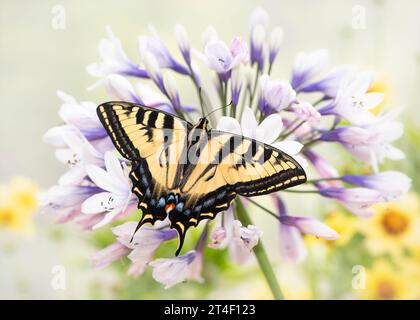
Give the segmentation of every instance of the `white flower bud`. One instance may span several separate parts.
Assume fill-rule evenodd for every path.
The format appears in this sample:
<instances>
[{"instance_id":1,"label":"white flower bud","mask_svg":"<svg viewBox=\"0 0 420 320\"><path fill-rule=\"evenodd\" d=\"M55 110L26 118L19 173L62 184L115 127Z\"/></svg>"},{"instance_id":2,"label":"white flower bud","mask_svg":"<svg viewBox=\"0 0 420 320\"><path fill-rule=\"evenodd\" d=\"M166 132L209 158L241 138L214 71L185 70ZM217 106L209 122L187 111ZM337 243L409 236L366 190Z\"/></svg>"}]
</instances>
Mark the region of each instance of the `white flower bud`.
<instances>
[{"instance_id":1,"label":"white flower bud","mask_svg":"<svg viewBox=\"0 0 420 320\"><path fill-rule=\"evenodd\" d=\"M283 29L280 27L275 27L272 31L270 35L269 43L269 47L270 53L272 52L277 53L283 41L284 35Z\"/></svg>"},{"instance_id":2,"label":"white flower bud","mask_svg":"<svg viewBox=\"0 0 420 320\"><path fill-rule=\"evenodd\" d=\"M252 12L252 13L250 17L250 26L251 32L256 26L260 25L265 29L267 29L269 24L270 19L268 14L263 8L259 7Z\"/></svg>"},{"instance_id":3,"label":"white flower bud","mask_svg":"<svg viewBox=\"0 0 420 320\"><path fill-rule=\"evenodd\" d=\"M201 37L202 42L203 46L205 46L209 43L213 41L218 40L218 34L214 27L209 25L203 33Z\"/></svg>"},{"instance_id":4,"label":"white flower bud","mask_svg":"<svg viewBox=\"0 0 420 320\"><path fill-rule=\"evenodd\" d=\"M164 86L171 100L177 100L177 99L179 95L177 88L176 80L172 74L170 73L165 73L164 76Z\"/></svg>"},{"instance_id":5,"label":"white flower bud","mask_svg":"<svg viewBox=\"0 0 420 320\"><path fill-rule=\"evenodd\" d=\"M251 40L255 49L259 49L262 48L266 36L266 32L263 26L262 25L258 25L253 29L251 37Z\"/></svg>"},{"instance_id":6,"label":"white flower bud","mask_svg":"<svg viewBox=\"0 0 420 320\"><path fill-rule=\"evenodd\" d=\"M143 56L143 62L146 69L149 75L153 80L157 81L157 79L161 76L160 69L159 65L155 57L149 52L145 52Z\"/></svg>"},{"instance_id":7,"label":"white flower bud","mask_svg":"<svg viewBox=\"0 0 420 320\"><path fill-rule=\"evenodd\" d=\"M175 27L175 37L178 45L182 52L188 52L190 47L187 31L183 25L177 24Z\"/></svg>"},{"instance_id":8,"label":"white flower bud","mask_svg":"<svg viewBox=\"0 0 420 320\"><path fill-rule=\"evenodd\" d=\"M242 86L244 82L245 79L246 81L245 71L246 73L245 68L243 65L239 65L239 66L233 69L232 72L231 81L231 85L233 90L239 90Z\"/></svg>"},{"instance_id":9,"label":"white flower bud","mask_svg":"<svg viewBox=\"0 0 420 320\"><path fill-rule=\"evenodd\" d=\"M120 75L115 74L111 74L106 77L102 81L107 92L112 96L117 99L124 101L137 102L137 95L131 83L124 77Z\"/></svg>"},{"instance_id":10,"label":"white flower bud","mask_svg":"<svg viewBox=\"0 0 420 320\"><path fill-rule=\"evenodd\" d=\"M250 88L252 87L254 80L254 73L253 69L251 65L247 65L245 66L244 67L244 75L246 82L246 86Z\"/></svg>"}]
</instances>

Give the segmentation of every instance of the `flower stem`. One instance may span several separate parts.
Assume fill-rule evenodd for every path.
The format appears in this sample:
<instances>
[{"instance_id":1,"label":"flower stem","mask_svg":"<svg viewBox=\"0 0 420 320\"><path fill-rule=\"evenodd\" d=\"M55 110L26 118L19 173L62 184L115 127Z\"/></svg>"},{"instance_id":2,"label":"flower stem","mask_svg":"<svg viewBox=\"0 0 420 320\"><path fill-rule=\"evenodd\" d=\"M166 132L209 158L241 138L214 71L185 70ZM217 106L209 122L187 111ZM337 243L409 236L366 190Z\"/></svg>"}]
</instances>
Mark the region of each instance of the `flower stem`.
<instances>
[{"instance_id":1,"label":"flower stem","mask_svg":"<svg viewBox=\"0 0 420 320\"><path fill-rule=\"evenodd\" d=\"M276 277L265 250L261 241L259 241L257 245L253 249L254 253L256 257L261 270L270 288L273 295L276 300L283 300L284 298ZM236 209L238 217L241 222L244 226L252 225L252 221L242 203L239 198L236 201Z\"/></svg>"},{"instance_id":2,"label":"flower stem","mask_svg":"<svg viewBox=\"0 0 420 320\"><path fill-rule=\"evenodd\" d=\"M299 128L306 123L306 121L302 121L299 123L287 132L282 135L281 138L283 140L284 140L290 135L293 133Z\"/></svg>"},{"instance_id":3,"label":"flower stem","mask_svg":"<svg viewBox=\"0 0 420 320\"><path fill-rule=\"evenodd\" d=\"M251 199L246 199L250 202L253 203L253 204L267 213L278 220L280 220L280 217L276 214L270 210L266 208L257 202Z\"/></svg>"},{"instance_id":4,"label":"flower stem","mask_svg":"<svg viewBox=\"0 0 420 320\"><path fill-rule=\"evenodd\" d=\"M295 193L311 193L318 194L319 192L319 190L298 190L288 189L284 189L286 190L282 190L282 192Z\"/></svg>"},{"instance_id":5,"label":"flower stem","mask_svg":"<svg viewBox=\"0 0 420 320\"><path fill-rule=\"evenodd\" d=\"M249 107L252 108L253 108L254 100L255 100L256 90L258 85L259 73L259 69L257 65L255 72L255 77L253 86L252 91L250 95L250 103ZM257 107L255 110L256 110L259 108Z\"/></svg>"},{"instance_id":6,"label":"flower stem","mask_svg":"<svg viewBox=\"0 0 420 320\"><path fill-rule=\"evenodd\" d=\"M318 138L314 138L316 139L311 140L308 142L304 143L304 148L303 146L302 150L308 149L309 147L314 145L315 144L320 142L321 140Z\"/></svg>"},{"instance_id":7,"label":"flower stem","mask_svg":"<svg viewBox=\"0 0 420 320\"><path fill-rule=\"evenodd\" d=\"M324 178L316 179L307 180L306 183L310 184L314 184L319 182L330 181L337 181L342 179L343 178L339 176L339 177Z\"/></svg>"}]
</instances>

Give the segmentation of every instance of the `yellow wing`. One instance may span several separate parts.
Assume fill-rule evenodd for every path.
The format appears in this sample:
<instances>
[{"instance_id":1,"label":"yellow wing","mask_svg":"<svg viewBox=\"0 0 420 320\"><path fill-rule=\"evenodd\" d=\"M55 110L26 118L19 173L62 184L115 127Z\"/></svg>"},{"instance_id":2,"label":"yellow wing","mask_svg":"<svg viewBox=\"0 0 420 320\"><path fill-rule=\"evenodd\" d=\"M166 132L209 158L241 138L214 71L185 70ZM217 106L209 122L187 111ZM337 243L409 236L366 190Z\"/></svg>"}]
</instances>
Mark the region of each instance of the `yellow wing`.
<instances>
[{"instance_id":1,"label":"yellow wing","mask_svg":"<svg viewBox=\"0 0 420 320\"><path fill-rule=\"evenodd\" d=\"M143 215L137 228L147 222L153 223L157 220L162 220L169 216L171 227L179 231L180 241L176 255L180 252L187 228L197 225L202 219L213 219L217 213L228 209L237 194L245 196L257 196L273 192L297 185L306 181L305 172L295 160L283 152L261 142L238 135L214 130L208 131L203 120L195 126L173 115L150 108L130 103L120 102L109 102L98 106L98 115L118 151L126 158L132 162L130 177L133 183L133 192L138 196ZM201 132L198 136L194 136L196 132Z\"/></svg>"},{"instance_id":2,"label":"yellow wing","mask_svg":"<svg viewBox=\"0 0 420 320\"><path fill-rule=\"evenodd\" d=\"M157 201L168 193L176 189L182 169L182 163L187 160L181 158L185 153L188 131L192 124L171 114L147 107L127 102L108 102L99 106L97 110L99 118L117 149L124 157L132 162L130 177L133 183L133 191L139 199L139 207L143 212L142 224L148 222L153 223L157 220L163 220L167 215L164 209L150 210L149 206L155 206Z\"/></svg>"},{"instance_id":3,"label":"yellow wing","mask_svg":"<svg viewBox=\"0 0 420 320\"><path fill-rule=\"evenodd\" d=\"M207 141L203 141L193 152L189 151L189 161L191 153L196 154L198 149L199 156L195 163L189 163L179 184L179 190L188 211L176 212L169 216L172 222L182 223L185 230L192 226L196 226L202 219L213 219L217 213L228 209L231 203L237 194L250 197L267 194L306 182L306 174L297 161L285 153L273 147L249 138L220 131L210 130Z\"/></svg>"}]
</instances>

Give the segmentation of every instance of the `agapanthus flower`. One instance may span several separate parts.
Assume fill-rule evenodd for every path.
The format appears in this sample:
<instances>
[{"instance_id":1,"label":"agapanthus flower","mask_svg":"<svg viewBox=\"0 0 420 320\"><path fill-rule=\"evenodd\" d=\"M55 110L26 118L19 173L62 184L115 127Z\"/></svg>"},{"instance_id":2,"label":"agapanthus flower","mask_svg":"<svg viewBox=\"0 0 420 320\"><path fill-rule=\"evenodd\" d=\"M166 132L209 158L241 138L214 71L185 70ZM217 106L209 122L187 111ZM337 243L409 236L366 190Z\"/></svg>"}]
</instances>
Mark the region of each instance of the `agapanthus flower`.
<instances>
[{"instance_id":1,"label":"agapanthus flower","mask_svg":"<svg viewBox=\"0 0 420 320\"><path fill-rule=\"evenodd\" d=\"M284 33L282 28L280 27L275 27L271 32L269 40L269 64L272 65L278 54L281 45L283 40L283 37Z\"/></svg>"},{"instance_id":2,"label":"agapanthus flower","mask_svg":"<svg viewBox=\"0 0 420 320\"><path fill-rule=\"evenodd\" d=\"M102 152L94 147L78 130L74 132L66 132L62 133L62 138L65 144L65 148L58 148L55 152L57 159L68 166L71 169L59 178L59 184L64 185L75 185L80 184L87 175L86 168L87 164L103 165L104 161L104 156Z\"/></svg>"},{"instance_id":3,"label":"agapanthus flower","mask_svg":"<svg viewBox=\"0 0 420 320\"><path fill-rule=\"evenodd\" d=\"M45 211L53 211L57 218L57 222L64 223L74 219L76 217L82 215L81 208L83 202L87 199L101 190L98 186L90 185L86 182L86 185L67 186L57 185L40 194L40 203Z\"/></svg>"},{"instance_id":4,"label":"agapanthus flower","mask_svg":"<svg viewBox=\"0 0 420 320\"><path fill-rule=\"evenodd\" d=\"M328 53L325 49L321 49L310 53L300 52L296 55L293 66L293 70L291 84L293 88L297 91L299 91L303 88L310 83L314 76L322 70L327 65L328 61Z\"/></svg>"},{"instance_id":5,"label":"agapanthus flower","mask_svg":"<svg viewBox=\"0 0 420 320\"><path fill-rule=\"evenodd\" d=\"M77 102L74 97L58 90L57 95L63 102L58 112L60 117L64 122L64 124L50 129L46 132L43 138L46 143L56 148L65 148L68 146L63 137L68 133L75 134L79 133L96 148L105 151L113 148L112 144L96 113L97 104L90 101Z\"/></svg>"},{"instance_id":6,"label":"agapanthus flower","mask_svg":"<svg viewBox=\"0 0 420 320\"><path fill-rule=\"evenodd\" d=\"M258 69L262 70L264 66L264 62L266 46L265 42L269 23L269 16L265 10L261 8L257 8L253 13L250 18L250 58L252 64L257 64Z\"/></svg>"},{"instance_id":7,"label":"agapanthus flower","mask_svg":"<svg viewBox=\"0 0 420 320\"><path fill-rule=\"evenodd\" d=\"M152 35L150 36L140 36L138 40L138 48L141 56L147 53L151 53L155 58L161 68L169 68L179 73L189 75L189 69L176 61L163 42L160 38L155 28L149 25L149 29Z\"/></svg>"},{"instance_id":8,"label":"agapanthus flower","mask_svg":"<svg viewBox=\"0 0 420 320\"><path fill-rule=\"evenodd\" d=\"M175 37L177 41L180 50L186 63L189 65L191 62L191 54L190 45L188 37L187 31L184 26L178 24L178 25L175 26Z\"/></svg>"},{"instance_id":9,"label":"agapanthus flower","mask_svg":"<svg viewBox=\"0 0 420 320\"><path fill-rule=\"evenodd\" d=\"M341 81L341 80L352 72L353 68L352 66L348 66L339 66L332 69L318 79L308 83L299 90L302 92L318 92L323 93L325 98L335 98L337 95Z\"/></svg>"},{"instance_id":10,"label":"agapanthus flower","mask_svg":"<svg viewBox=\"0 0 420 320\"><path fill-rule=\"evenodd\" d=\"M249 108L245 106L241 119L241 123L233 117L221 117L218 123L217 129L242 135L271 145L293 156L300 152L300 151L303 146L300 142L291 140L283 141L276 141L280 134L283 128L283 124L281 116L278 113L267 116L259 125L253 111Z\"/></svg>"},{"instance_id":11,"label":"agapanthus flower","mask_svg":"<svg viewBox=\"0 0 420 320\"><path fill-rule=\"evenodd\" d=\"M279 216L282 252L285 259L294 262L299 262L303 261L307 254L301 234L307 234L326 239L327 240L335 240L339 237L338 233L326 225L312 217L306 216L291 216L288 214L284 203L277 195L275 198L276 205L278 209Z\"/></svg>"},{"instance_id":12,"label":"agapanthus flower","mask_svg":"<svg viewBox=\"0 0 420 320\"><path fill-rule=\"evenodd\" d=\"M87 67L87 71L93 76L101 77L109 74L116 73L124 75L144 78L148 78L147 72L137 64L128 58L122 47L121 42L113 33L110 27L107 27L108 38L102 40L99 46L99 53L102 59L102 63L91 64Z\"/></svg>"},{"instance_id":13,"label":"agapanthus flower","mask_svg":"<svg viewBox=\"0 0 420 320\"><path fill-rule=\"evenodd\" d=\"M152 261L156 251L163 242L170 240L176 237L177 235L175 230L165 229L159 229L160 227L165 225L166 222L160 223L153 227L149 227L143 228L132 237L137 224L136 222L127 222L112 229L112 232L117 236L117 241L104 249L96 253L91 257L96 267L101 268L118 259L126 255L133 263L128 272L139 277L146 269L150 261Z\"/></svg>"},{"instance_id":14,"label":"agapanthus flower","mask_svg":"<svg viewBox=\"0 0 420 320\"><path fill-rule=\"evenodd\" d=\"M337 199L339 201L347 208L353 213L360 216L367 217L371 216L373 213L372 205L383 202L386 200L379 191L371 189L365 188L355 188L333 187L320 188L320 194L325 197Z\"/></svg>"},{"instance_id":15,"label":"agapanthus flower","mask_svg":"<svg viewBox=\"0 0 420 320\"><path fill-rule=\"evenodd\" d=\"M201 58L201 60L205 62L209 68L215 71L224 82L230 77L231 70L238 66L242 63L243 64L247 63L248 57L248 50L246 44L239 38L234 38L229 48L223 41L216 39L212 40L206 44L204 50L204 54L197 51L195 51L197 56Z\"/></svg>"},{"instance_id":16,"label":"agapanthus flower","mask_svg":"<svg viewBox=\"0 0 420 320\"><path fill-rule=\"evenodd\" d=\"M142 100L138 95L134 87L127 78L124 77L117 74L110 74L98 82L93 86L88 89L92 89L97 86L103 85L106 90L111 97L117 100L132 102L140 104L145 104Z\"/></svg>"},{"instance_id":17,"label":"agapanthus flower","mask_svg":"<svg viewBox=\"0 0 420 320\"><path fill-rule=\"evenodd\" d=\"M192 265L197 256L195 251L191 250L185 254L172 259L166 258L157 259L150 263L150 265L153 269L153 277L159 282L165 284L165 289L172 287L172 286L185 280L188 276L189 269Z\"/></svg>"},{"instance_id":18,"label":"agapanthus flower","mask_svg":"<svg viewBox=\"0 0 420 320\"><path fill-rule=\"evenodd\" d=\"M225 43L213 27L208 27L202 37L202 45L190 42L186 28L178 24L175 28L175 38L182 60L178 61L175 55L152 28L151 35L141 35L138 42L139 60L127 56L119 39L108 29L109 37L101 41L99 47L101 62L88 67L89 74L101 78L91 87L104 86L108 94L101 102L118 99L165 111L192 122L207 113L211 123L216 129L252 138L278 149L313 168L305 186L287 190L305 197L309 193L337 202L357 216L367 217L373 214L372 205L395 200L408 191L412 181L402 173L392 171L380 172L380 165L387 158L399 161L405 154L392 145L403 133L403 125L396 120L400 109L386 109L376 114L370 111L383 101L383 93L371 91L373 76L372 72L360 71L357 66L339 65L328 69L328 52L324 49L298 53L293 63L290 82L272 74L275 64L282 63L280 48L284 32L278 25L269 30L269 15L260 7L251 15L249 34L236 35ZM96 103L79 101L59 91L59 97L63 102L59 115L64 123L49 130L43 139L55 149L57 159L69 166L69 170L60 178L57 185L44 192L40 198L44 209L54 213L59 222L75 221L85 229L109 228L110 221L115 225L112 231L116 241L93 256L94 266L103 267L120 258L128 257L130 263L128 273L137 277L151 266L153 278L167 288L184 281L205 281L202 272L206 267L204 250L227 250L235 263L256 262L251 258L264 252L263 230L244 219L252 203L271 214L280 232L282 252L287 259L296 262L302 261L307 255L302 233L333 240L340 235L308 212L295 208L289 212L287 192L271 194L277 203L274 212L262 204L258 198L237 198L230 208L194 231L201 233L194 248L174 258L162 255L159 247L168 246L177 234L168 221L161 221L152 226L146 225L137 230L138 221L127 222L127 218L138 220L138 199L132 193L132 184L129 177L130 163L122 158L110 141L96 114ZM322 146L327 145L348 149L349 155L336 166ZM344 174L341 166L350 162L352 158L362 162L370 169L368 174L348 171ZM192 82L197 97L185 105L184 82ZM200 105L203 100L217 102L213 107L207 103Z\"/></svg>"},{"instance_id":19,"label":"agapanthus flower","mask_svg":"<svg viewBox=\"0 0 420 320\"><path fill-rule=\"evenodd\" d=\"M223 249L228 247L229 253L233 261L238 264L243 264L249 261L252 256L252 250L258 243L262 235L262 231L257 228L253 225L243 226L241 222L234 217L233 210L229 209L224 213L223 219L216 219L216 225L210 237L210 242L208 246L213 249Z\"/></svg>"},{"instance_id":20,"label":"agapanthus flower","mask_svg":"<svg viewBox=\"0 0 420 320\"><path fill-rule=\"evenodd\" d=\"M349 121L355 125L365 125L370 124L376 121L375 115L368 110L370 110L378 105L383 99L383 94L378 92L370 92L368 91L373 82L373 74L369 72L351 72L341 79L335 99L332 103L320 109L321 114L335 114Z\"/></svg>"},{"instance_id":21,"label":"agapanthus flower","mask_svg":"<svg viewBox=\"0 0 420 320\"><path fill-rule=\"evenodd\" d=\"M280 111L288 107L295 100L296 94L291 85L286 81L270 80L267 74L260 77L260 95L259 106L262 111L267 114Z\"/></svg>"},{"instance_id":22,"label":"agapanthus flower","mask_svg":"<svg viewBox=\"0 0 420 320\"><path fill-rule=\"evenodd\" d=\"M347 174L342 177L341 180L347 183L370 189L379 191L384 198L389 201L397 201L403 195L409 191L411 184L411 179L404 174L400 172L392 171L386 171L377 174L371 175L361 175Z\"/></svg>"},{"instance_id":23,"label":"agapanthus flower","mask_svg":"<svg viewBox=\"0 0 420 320\"><path fill-rule=\"evenodd\" d=\"M104 215L103 219L94 226L94 229L100 227L110 222L118 215L123 216L132 211L132 207L135 203L133 195L131 191L132 186L128 177L128 173L127 169L117 158L113 153L109 151L104 156L105 169L94 165L86 166L87 173L92 182L103 190L103 191L93 195L84 201L82 205L82 212L85 214L102 214Z\"/></svg>"},{"instance_id":24,"label":"agapanthus flower","mask_svg":"<svg viewBox=\"0 0 420 320\"><path fill-rule=\"evenodd\" d=\"M262 234L262 232L252 225L246 226L248 227L242 226L241 222L235 219L232 223L232 233L231 244L229 248L231 256L234 262L240 264L245 262L251 257L251 253L253 248L258 242Z\"/></svg>"},{"instance_id":25,"label":"agapanthus flower","mask_svg":"<svg viewBox=\"0 0 420 320\"><path fill-rule=\"evenodd\" d=\"M325 179L324 184L329 184L333 186L338 186L341 184L337 181L328 179L334 178L338 176L338 170L330 163L318 154L311 150L305 150L303 153L304 155L309 161L314 168L321 179Z\"/></svg>"},{"instance_id":26,"label":"agapanthus flower","mask_svg":"<svg viewBox=\"0 0 420 320\"><path fill-rule=\"evenodd\" d=\"M343 126L323 133L319 138L325 141L332 141L341 143L354 157L370 163L377 172L378 166L386 158L397 160L404 158L404 153L400 150L391 144L403 135L403 124L394 120L400 111L394 110L383 114L374 118L373 122L367 125L357 126Z\"/></svg>"},{"instance_id":27,"label":"agapanthus flower","mask_svg":"<svg viewBox=\"0 0 420 320\"><path fill-rule=\"evenodd\" d=\"M210 240L209 247L214 248L212 249L223 248L226 243L227 236L225 235L227 234L225 228L222 227L222 226L219 226L215 227Z\"/></svg>"},{"instance_id":28,"label":"agapanthus flower","mask_svg":"<svg viewBox=\"0 0 420 320\"><path fill-rule=\"evenodd\" d=\"M289 106L289 110L295 114L302 120L306 121L309 125L314 126L318 126L320 123L321 119L321 115L316 109L313 105L306 101L300 101L297 103L292 103L290 107Z\"/></svg>"}]
</instances>

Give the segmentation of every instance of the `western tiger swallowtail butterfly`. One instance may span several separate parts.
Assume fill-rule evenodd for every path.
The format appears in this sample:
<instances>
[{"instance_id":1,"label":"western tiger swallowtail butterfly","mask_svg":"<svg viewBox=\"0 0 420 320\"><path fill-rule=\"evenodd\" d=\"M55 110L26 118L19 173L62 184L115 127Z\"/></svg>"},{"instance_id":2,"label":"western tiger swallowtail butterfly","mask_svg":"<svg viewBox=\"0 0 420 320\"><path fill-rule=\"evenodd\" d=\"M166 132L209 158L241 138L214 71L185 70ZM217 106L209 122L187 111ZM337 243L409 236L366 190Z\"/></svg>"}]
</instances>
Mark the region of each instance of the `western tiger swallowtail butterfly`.
<instances>
[{"instance_id":1,"label":"western tiger swallowtail butterfly","mask_svg":"<svg viewBox=\"0 0 420 320\"><path fill-rule=\"evenodd\" d=\"M180 253L187 230L198 225L201 220L214 218L220 212L227 210L237 195L250 197L264 195L306 182L306 174L297 161L285 153L271 146L250 138L226 132L209 129L207 120L204 116L194 125L174 115L148 107L126 102L107 102L96 108L99 118L116 148L122 156L131 162L131 171L129 176L132 182L132 191L139 198L138 207L143 213L135 232L145 223L153 224L158 220L169 218L171 228L175 228L179 235L179 245L175 255Z\"/></svg>"}]
</instances>

